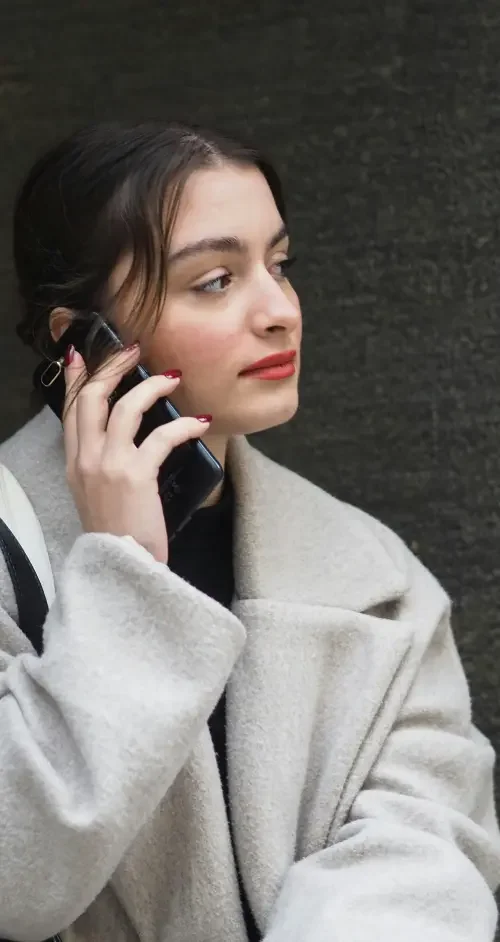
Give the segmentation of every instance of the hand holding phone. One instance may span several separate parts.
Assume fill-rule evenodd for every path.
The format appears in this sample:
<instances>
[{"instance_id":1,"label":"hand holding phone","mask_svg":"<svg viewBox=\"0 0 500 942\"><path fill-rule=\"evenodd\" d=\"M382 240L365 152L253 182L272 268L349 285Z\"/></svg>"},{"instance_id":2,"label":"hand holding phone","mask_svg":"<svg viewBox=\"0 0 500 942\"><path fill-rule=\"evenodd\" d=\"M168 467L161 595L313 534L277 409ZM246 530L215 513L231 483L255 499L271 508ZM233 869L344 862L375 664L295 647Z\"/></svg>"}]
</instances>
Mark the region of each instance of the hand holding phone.
<instances>
[{"instance_id":1,"label":"hand holding phone","mask_svg":"<svg viewBox=\"0 0 500 942\"><path fill-rule=\"evenodd\" d=\"M160 562L168 561L168 535L157 480L160 467L175 448L190 439L199 437L208 425L193 417L185 417L156 427L137 448L134 442L143 414L162 396L168 396L180 381L162 376L150 377L123 396L108 417L108 401L119 381L138 360L138 353L122 353L99 372L98 378L89 381L72 402L72 390L86 371L83 359L76 351L65 369L69 406L64 418L64 434L68 479L84 529L88 532L107 532L118 536L131 535Z\"/></svg>"},{"instance_id":2,"label":"hand holding phone","mask_svg":"<svg viewBox=\"0 0 500 942\"><path fill-rule=\"evenodd\" d=\"M73 323L62 336L54 362L40 364L35 371L34 384L63 423L69 479L84 529L132 536L162 562L168 560L168 545L223 478L223 468L200 439L209 424L194 417L181 417L168 398L180 381L166 376L150 376L139 362L139 350L126 350L112 327L97 313ZM62 372L62 357L69 344L75 351L73 357Z\"/></svg>"},{"instance_id":3,"label":"hand holding phone","mask_svg":"<svg viewBox=\"0 0 500 942\"><path fill-rule=\"evenodd\" d=\"M109 415L108 400L121 380L140 359L137 351L120 353L74 396L86 372L84 359L75 351L65 370L69 406L64 417L64 434L68 479L84 529L88 532L112 533L118 536L132 536L160 562L168 562L168 537L158 486L158 471L175 447L192 438L197 438L208 427L195 418L180 418L155 428L138 448L134 443L144 413L161 397L171 394L180 380L154 375L140 383L122 397Z\"/></svg>"}]
</instances>

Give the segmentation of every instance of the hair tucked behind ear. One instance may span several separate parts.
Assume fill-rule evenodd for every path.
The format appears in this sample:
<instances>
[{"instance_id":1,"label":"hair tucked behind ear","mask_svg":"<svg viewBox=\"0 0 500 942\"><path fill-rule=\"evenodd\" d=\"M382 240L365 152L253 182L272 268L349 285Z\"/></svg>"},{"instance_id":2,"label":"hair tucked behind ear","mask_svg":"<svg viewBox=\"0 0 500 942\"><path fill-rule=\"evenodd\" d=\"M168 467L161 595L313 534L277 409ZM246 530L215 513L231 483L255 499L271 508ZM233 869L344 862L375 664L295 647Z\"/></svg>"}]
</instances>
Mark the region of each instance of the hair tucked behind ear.
<instances>
[{"instance_id":1,"label":"hair tucked behind ear","mask_svg":"<svg viewBox=\"0 0 500 942\"><path fill-rule=\"evenodd\" d=\"M131 256L131 268L120 293L132 288L133 304L127 327L134 340L156 324L167 289L167 253L183 188L194 171L229 163L255 166L266 176L280 213L285 220L285 208L280 180L273 168L257 151L215 133L180 125L143 124L135 126L95 125L75 133L42 156L31 169L18 195L14 215L14 259L23 316L16 330L25 344L50 357L53 345L50 328L51 312L60 307L82 314L97 309L111 317L118 299L109 297L109 277L120 259Z\"/></svg>"}]
</instances>

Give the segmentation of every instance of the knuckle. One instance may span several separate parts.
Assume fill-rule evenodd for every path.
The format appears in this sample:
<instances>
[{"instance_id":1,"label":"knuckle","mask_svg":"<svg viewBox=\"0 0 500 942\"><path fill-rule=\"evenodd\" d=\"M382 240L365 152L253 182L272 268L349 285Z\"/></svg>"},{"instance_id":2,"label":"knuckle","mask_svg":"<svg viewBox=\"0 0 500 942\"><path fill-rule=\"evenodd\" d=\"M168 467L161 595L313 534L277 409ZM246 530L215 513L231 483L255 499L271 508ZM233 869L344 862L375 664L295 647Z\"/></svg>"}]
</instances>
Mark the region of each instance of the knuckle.
<instances>
[{"instance_id":1,"label":"knuckle","mask_svg":"<svg viewBox=\"0 0 500 942\"><path fill-rule=\"evenodd\" d=\"M160 395L168 384L168 382L162 375L152 375L140 382L133 391L137 397L141 402L152 401Z\"/></svg>"},{"instance_id":2,"label":"knuckle","mask_svg":"<svg viewBox=\"0 0 500 942\"><path fill-rule=\"evenodd\" d=\"M76 402L82 404L89 403L95 401L99 393L98 382L89 380L81 389L77 391L75 398Z\"/></svg>"},{"instance_id":3,"label":"knuckle","mask_svg":"<svg viewBox=\"0 0 500 942\"><path fill-rule=\"evenodd\" d=\"M113 405L113 412L116 418L120 420L122 419L131 412L131 405L130 401L127 396L122 396L115 401Z\"/></svg>"},{"instance_id":4,"label":"knuckle","mask_svg":"<svg viewBox=\"0 0 500 942\"><path fill-rule=\"evenodd\" d=\"M182 417L175 420L170 424L172 442L177 443L181 443L189 439L199 432L199 423L194 419L190 417Z\"/></svg>"},{"instance_id":5,"label":"knuckle","mask_svg":"<svg viewBox=\"0 0 500 942\"><path fill-rule=\"evenodd\" d=\"M161 446L167 446L171 443L172 439L171 433L169 429L169 424L166 424L159 426L152 431L148 437L148 438L154 442L158 442Z\"/></svg>"},{"instance_id":6,"label":"knuckle","mask_svg":"<svg viewBox=\"0 0 500 942\"><path fill-rule=\"evenodd\" d=\"M178 438L175 434L175 430L171 427L175 424L173 422L158 426L149 434L148 439L153 447L153 448L158 449L167 454L175 447L178 442Z\"/></svg>"},{"instance_id":7,"label":"knuckle","mask_svg":"<svg viewBox=\"0 0 500 942\"><path fill-rule=\"evenodd\" d=\"M174 442L183 436L184 432L185 420L181 418L166 423L158 428L165 441L170 441Z\"/></svg>"},{"instance_id":8,"label":"knuckle","mask_svg":"<svg viewBox=\"0 0 500 942\"><path fill-rule=\"evenodd\" d=\"M94 456L83 452L78 455L74 464L69 470L73 480L79 477L86 478L95 477L98 471L98 462Z\"/></svg>"},{"instance_id":9,"label":"knuckle","mask_svg":"<svg viewBox=\"0 0 500 942\"><path fill-rule=\"evenodd\" d=\"M112 482L118 482L126 479L130 472L129 466L118 460L116 456L112 455L103 458L100 469L102 477Z\"/></svg>"}]
</instances>

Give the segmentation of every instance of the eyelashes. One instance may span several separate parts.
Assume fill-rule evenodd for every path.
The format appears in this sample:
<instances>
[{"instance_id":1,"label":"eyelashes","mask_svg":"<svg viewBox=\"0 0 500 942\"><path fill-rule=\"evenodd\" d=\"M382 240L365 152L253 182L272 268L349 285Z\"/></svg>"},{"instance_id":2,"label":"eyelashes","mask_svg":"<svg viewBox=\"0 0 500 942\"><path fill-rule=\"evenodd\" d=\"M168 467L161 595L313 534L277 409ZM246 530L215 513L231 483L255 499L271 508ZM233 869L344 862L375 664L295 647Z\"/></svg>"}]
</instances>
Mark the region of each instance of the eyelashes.
<instances>
[{"instance_id":1,"label":"eyelashes","mask_svg":"<svg viewBox=\"0 0 500 942\"><path fill-rule=\"evenodd\" d=\"M280 267L283 273L288 272L297 261L297 255L289 257L284 259L279 262L275 263L275 265Z\"/></svg>"},{"instance_id":2,"label":"eyelashes","mask_svg":"<svg viewBox=\"0 0 500 942\"><path fill-rule=\"evenodd\" d=\"M192 290L198 294L217 294L226 290L232 282L232 274L225 273L198 285L193 286ZM297 260L297 256L291 256L283 259L273 264L269 270L279 269L278 278L286 279L288 271L290 270Z\"/></svg>"},{"instance_id":3,"label":"eyelashes","mask_svg":"<svg viewBox=\"0 0 500 942\"><path fill-rule=\"evenodd\" d=\"M231 281L231 276L226 273L201 284L195 286L191 289L198 294L204 294L219 293L227 287Z\"/></svg>"}]
</instances>

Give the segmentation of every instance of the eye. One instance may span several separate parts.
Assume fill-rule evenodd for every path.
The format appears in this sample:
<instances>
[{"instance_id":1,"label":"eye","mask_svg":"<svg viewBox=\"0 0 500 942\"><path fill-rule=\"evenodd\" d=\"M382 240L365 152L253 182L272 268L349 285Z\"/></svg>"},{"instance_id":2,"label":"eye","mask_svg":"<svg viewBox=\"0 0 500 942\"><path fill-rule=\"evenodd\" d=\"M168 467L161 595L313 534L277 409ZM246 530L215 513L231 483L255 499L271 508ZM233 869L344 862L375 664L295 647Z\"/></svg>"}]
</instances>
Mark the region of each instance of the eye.
<instances>
[{"instance_id":1,"label":"eye","mask_svg":"<svg viewBox=\"0 0 500 942\"><path fill-rule=\"evenodd\" d=\"M296 256L292 257L288 257L274 263L271 267L272 273L279 279L286 279L288 276L288 272L297 260Z\"/></svg>"},{"instance_id":2,"label":"eye","mask_svg":"<svg viewBox=\"0 0 500 942\"><path fill-rule=\"evenodd\" d=\"M227 288L231 281L231 276L227 273L225 273L196 286L193 287L193 291L200 293L219 293Z\"/></svg>"}]
</instances>

